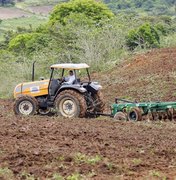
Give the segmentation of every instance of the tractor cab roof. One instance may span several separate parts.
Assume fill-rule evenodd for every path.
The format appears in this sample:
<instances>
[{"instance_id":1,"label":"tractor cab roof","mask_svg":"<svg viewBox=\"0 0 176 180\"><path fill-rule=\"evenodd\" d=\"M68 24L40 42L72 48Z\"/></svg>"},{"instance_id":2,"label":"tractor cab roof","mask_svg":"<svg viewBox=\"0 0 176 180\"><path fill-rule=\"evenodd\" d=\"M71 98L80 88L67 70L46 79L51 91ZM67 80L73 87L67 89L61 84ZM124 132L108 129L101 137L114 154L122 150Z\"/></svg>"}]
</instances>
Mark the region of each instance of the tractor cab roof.
<instances>
[{"instance_id":1,"label":"tractor cab roof","mask_svg":"<svg viewBox=\"0 0 176 180\"><path fill-rule=\"evenodd\" d=\"M85 63L74 64L72 63L64 63L62 64L55 64L51 66L51 69L60 69L75 70L81 69L90 68L88 67L90 66Z\"/></svg>"}]
</instances>

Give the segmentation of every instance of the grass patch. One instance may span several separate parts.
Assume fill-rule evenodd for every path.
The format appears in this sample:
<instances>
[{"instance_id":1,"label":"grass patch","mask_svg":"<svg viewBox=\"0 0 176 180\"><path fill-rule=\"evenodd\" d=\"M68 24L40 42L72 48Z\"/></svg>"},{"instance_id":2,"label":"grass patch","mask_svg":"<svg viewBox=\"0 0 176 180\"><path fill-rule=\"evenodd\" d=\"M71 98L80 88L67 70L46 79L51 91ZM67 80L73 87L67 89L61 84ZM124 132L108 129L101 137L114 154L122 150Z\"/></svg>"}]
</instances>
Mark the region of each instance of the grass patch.
<instances>
[{"instance_id":1,"label":"grass patch","mask_svg":"<svg viewBox=\"0 0 176 180\"><path fill-rule=\"evenodd\" d=\"M163 47L175 47L176 45L176 33L175 33L173 34L172 34L165 36L161 38L160 46Z\"/></svg>"},{"instance_id":2,"label":"grass patch","mask_svg":"<svg viewBox=\"0 0 176 180\"><path fill-rule=\"evenodd\" d=\"M60 175L57 173L53 174L53 175L52 179L55 180L64 180L64 177Z\"/></svg>"},{"instance_id":3,"label":"grass patch","mask_svg":"<svg viewBox=\"0 0 176 180\"><path fill-rule=\"evenodd\" d=\"M71 175L70 175L65 179L67 180L79 180L83 179L79 173L75 173Z\"/></svg>"},{"instance_id":4,"label":"grass patch","mask_svg":"<svg viewBox=\"0 0 176 180\"><path fill-rule=\"evenodd\" d=\"M17 31L15 30L19 27L31 29L35 29L40 25L46 23L48 19L47 17L37 15L33 15L29 17L14 18L12 19L3 20L1 24L0 25L0 41L4 40L3 39L3 35L4 37L5 32L10 30L13 31Z\"/></svg>"},{"instance_id":5,"label":"grass patch","mask_svg":"<svg viewBox=\"0 0 176 180\"><path fill-rule=\"evenodd\" d=\"M24 2L16 3L16 6L19 7L34 6L49 5L53 5L63 2L67 1L65 0L48 0L50 1L46 0L25 0Z\"/></svg>"},{"instance_id":6,"label":"grass patch","mask_svg":"<svg viewBox=\"0 0 176 180\"><path fill-rule=\"evenodd\" d=\"M163 173L160 172L155 170L152 170L149 174L149 175L152 179L152 176L154 178L158 178L164 180L168 179L167 178L164 174L163 176Z\"/></svg>"},{"instance_id":7,"label":"grass patch","mask_svg":"<svg viewBox=\"0 0 176 180\"><path fill-rule=\"evenodd\" d=\"M8 179L6 180L10 179L13 179L14 177L14 175L12 171L7 167L3 168L0 168L0 179Z\"/></svg>"},{"instance_id":8,"label":"grass patch","mask_svg":"<svg viewBox=\"0 0 176 180\"><path fill-rule=\"evenodd\" d=\"M74 158L76 163L84 163L93 165L101 161L101 157L99 155L93 156L95 157L91 156L92 157L86 156L86 155L81 153L77 153Z\"/></svg>"},{"instance_id":9,"label":"grass patch","mask_svg":"<svg viewBox=\"0 0 176 180\"><path fill-rule=\"evenodd\" d=\"M25 171L23 171L21 175L21 179L32 180L39 180L39 178L35 178L34 175L32 175L28 173Z\"/></svg>"},{"instance_id":10,"label":"grass patch","mask_svg":"<svg viewBox=\"0 0 176 180\"><path fill-rule=\"evenodd\" d=\"M64 177L57 173L56 173L54 174L53 175L52 180L79 180L83 179L81 175L78 173L74 173L66 177Z\"/></svg>"},{"instance_id":11,"label":"grass patch","mask_svg":"<svg viewBox=\"0 0 176 180\"><path fill-rule=\"evenodd\" d=\"M136 166L140 165L142 162L142 161L143 160L139 159L136 158L132 160L133 164Z\"/></svg>"}]
</instances>

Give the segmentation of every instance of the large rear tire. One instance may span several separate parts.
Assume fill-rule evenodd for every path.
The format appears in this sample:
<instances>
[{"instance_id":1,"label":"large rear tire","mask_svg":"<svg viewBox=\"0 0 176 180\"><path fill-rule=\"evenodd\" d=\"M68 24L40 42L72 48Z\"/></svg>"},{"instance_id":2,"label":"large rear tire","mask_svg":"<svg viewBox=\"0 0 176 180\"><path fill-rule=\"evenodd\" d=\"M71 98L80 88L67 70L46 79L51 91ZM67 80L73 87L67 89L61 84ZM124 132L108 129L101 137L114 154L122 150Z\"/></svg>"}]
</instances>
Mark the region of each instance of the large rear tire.
<instances>
[{"instance_id":1,"label":"large rear tire","mask_svg":"<svg viewBox=\"0 0 176 180\"><path fill-rule=\"evenodd\" d=\"M56 98L55 103L55 107L57 111L58 115L65 117L71 118L74 117L81 117L79 118L85 117L86 112L87 108L86 102L84 96L81 94L73 90L64 90L66 91L62 91Z\"/></svg>"},{"instance_id":2,"label":"large rear tire","mask_svg":"<svg viewBox=\"0 0 176 180\"><path fill-rule=\"evenodd\" d=\"M16 99L13 107L14 113L17 115L26 115L24 116L32 115L36 114L38 110L38 103L36 99L34 97L25 95L23 96L22 96Z\"/></svg>"},{"instance_id":3,"label":"large rear tire","mask_svg":"<svg viewBox=\"0 0 176 180\"><path fill-rule=\"evenodd\" d=\"M95 102L96 106L94 110L94 112L98 112L103 113L103 112L105 108L104 98L102 92L100 91L98 91L97 94L94 95L94 97L96 104Z\"/></svg>"}]
</instances>

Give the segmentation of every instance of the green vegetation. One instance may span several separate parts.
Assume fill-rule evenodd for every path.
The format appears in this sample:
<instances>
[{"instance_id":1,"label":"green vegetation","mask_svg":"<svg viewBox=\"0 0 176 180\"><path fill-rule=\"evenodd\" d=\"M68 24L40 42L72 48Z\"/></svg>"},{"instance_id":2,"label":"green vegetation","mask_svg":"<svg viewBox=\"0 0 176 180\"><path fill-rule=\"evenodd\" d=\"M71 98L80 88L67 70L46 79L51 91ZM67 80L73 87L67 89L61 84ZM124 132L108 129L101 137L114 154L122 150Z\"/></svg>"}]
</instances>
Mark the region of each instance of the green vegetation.
<instances>
[{"instance_id":1,"label":"green vegetation","mask_svg":"<svg viewBox=\"0 0 176 180\"><path fill-rule=\"evenodd\" d=\"M95 157L91 157L84 155L86 154L77 153L75 156L75 162L78 163L84 163L91 164L92 165L97 163L101 161L101 157L97 155Z\"/></svg>"},{"instance_id":2,"label":"green vegetation","mask_svg":"<svg viewBox=\"0 0 176 180\"><path fill-rule=\"evenodd\" d=\"M86 18L86 20L90 19L94 22L96 23L100 23L103 20L109 19L113 17L113 13L107 8L105 4L99 3L93 0L72 0L71 2L59 4L56 6L51 14L50 18L50 22L52 25L59 22L60 23L64 25L65 25L71 20L75 18L72 18L76 15L80 15L79 18Z\"/></svg>"},{"instance_id":3,"label":"green vegetation","mask_svg":"<svg viewBox=\"0 0 176 180\"><path fill-rule=\"evenodd\" d=\"M26 51L28 53L35 51L39 51L42 47L48 46L48 45L50 41L50 37L47 35L39 33L23 33L25 34L20 34L14 37L9 43L9 49L15 52L21 52Z\"/></svg>"},{"instance_id":4,"label":"green vegetation","mask_svg":"<svg viewBox=\"0 0 176 180\"><path fill-rule=\"evenodd\" d=\"M0 6L10 6L15 5L19 6L18 5L28 6L32 6L47 5L52 5L62 2L69 1L67 0L0 0Z\"/></svg>"},{"instance_id":5,"label":"green vegetation","mask_svg":"<svg viewBox=\"0 0 176 180\"><path fill-rule=\"evenodd\" d=\"M6 168L0 168L0 179L14 179L14 174L13 173L9 168L5 167Z\"/></svg>"},{"instance_id":6,"label":"green vegetation","mask_svg":"<svg viewBox=\"0 0 176 180\"><path fill-rule=\"evenodd\" d=\"M10 5L11 6L15 4L14 0L0 0L0 6L9 6Z\"/></svg>"},{"instance_id":7,"label":"green vegetation","mask_svg":"<svg viewBox=\"0 0 176 180\"><path fill-rule=\"evenodd\" d=\"M4 36L10 32L21 31L25 29L27 29L31 31L31 30L35 30L39 25L45 23L47 21L47 17L45 17L37 15L33 15L29 17L14 18L14 19L1 20L0 27L0 41L3 41L5 37Z\"/></svg>"},{"instance_id":8,"label":"green vegetation","mask_svg":"<svg viewBox=\"0 0 176 180\"><path fill-rule=\"evenodd\" d=\"M123 11L130 12L139 12L141 13L145 11L147 14L154 15L161 15L165 14L170 15L175 15L176 11L176 1L174 0L154 0L156 1L148 0L111 0L104 0L104 1L114 12L118 13Z\"/></svg>"},{"instance_id":9,"label":"green vegetation","mask_svg":"<svg viewBox=\"0 0 176 180\"><path fill-rule=\"evenodd\" d=\"M52 178L54 180L65 180L63 179L68 180L82 180L83 179L79 173L75 173L71 175L69 175L69 176L64 178L64 177L56 173L55 173Z\"/></svg>"},{"instance_id":10,"label":"green vegetation","mask_svg":"<svg viewBox=\"0 0 176 180\"><path fill-rule=\"evenodd\" d=\"M101 2L93 0L70 0L72 1L61 3L55 6L48 19L46 16L38 15L33 15L30 17L7 20L3 20L0 25L0 72L1 78L0 83L2 84L0 92L0 97L7 97L12 96L14 86L18 83L31 80L31 65L33 61L37 60L36 80L41 76L48 77L49 71L49 66L54 63L71 62L75 63L84 62L88 63L93 71L105 71L111 69L123 59L127 57L134 52L154 48L167 47L176 45L175 37L176 35L176 18L173 16L159 15L161 16L150 16L142 10L144 6L145 2L141 1L139 2L131 0L127 1L105 1L111 8L111 4L118 4L117 6L119 10L117 14L113 14L107 6ZM119 3L126 3L130 5L119 6ZM132 10L127 13L122 11L126 9ZM153 7L154 9L160 1L158 0ZM175 6L171 1L169 7ZM22 3L27 3L27 1L23 1ZM37 1L39 4L43 1ZM32 1L28 1L28 3L32 3ZM49 2L54 3L54 0Z\"/></svg>"},{"instance_id":11,"label":"green vegetation","mask_svg":"<svg viewBox=\"0 0 176 180\"><path fill-rule=\"evenodd\" d=\"M33 6L48 5L53 5L67 1L69 0L18 0L16 4L19 5L19 4L23 4L25 6Z\"/></svg>"},{"instance_id":12,"label":"green vegetation","mask_svg":"<svg viewBox=\"0 0 176 180\"><path fill-rule=\"evenodd\" d=\"M163 176L163 173L155 170L152 170L149 174L151 179L153 177L158 178L164 180L168 179L167 178L164 174Z\"/></svg>"},{"instance_id":13,"label":"green vegetation","mask_svg":"<svg viewBox=\"0 0 176 180\"><path fill-rule=\"evenodd\" d=\"M134 49L138 46L140 46L142 48L146 47L147 48L154 48L159 47L160 42L160 38L156 28L149 24L144 24L137 29L136 29L129 31L128 37L127 40L127 44L129 48L133 50Z\"/></svg>"}]
</instances>

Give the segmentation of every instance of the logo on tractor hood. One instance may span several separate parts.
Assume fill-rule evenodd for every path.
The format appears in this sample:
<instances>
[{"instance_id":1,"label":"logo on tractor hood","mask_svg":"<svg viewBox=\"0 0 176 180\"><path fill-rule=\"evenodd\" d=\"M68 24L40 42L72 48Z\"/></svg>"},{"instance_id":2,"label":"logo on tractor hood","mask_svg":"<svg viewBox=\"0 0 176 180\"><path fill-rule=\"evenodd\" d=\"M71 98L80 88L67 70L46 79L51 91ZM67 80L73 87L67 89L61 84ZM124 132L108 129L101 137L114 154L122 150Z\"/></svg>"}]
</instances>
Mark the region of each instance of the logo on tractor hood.
<instances>
[{"instance_id":1,"label":"logo on tractor hood","mask_svg":"<svg viewBox=\"0 0 176 180\"><path fill-rule=\"evenodd\" d=\"M32 93L36 93L40 92L40 87L38 86L32 86L34 87L30 87L30 92Z\"/></svg>"}]
</instances>

